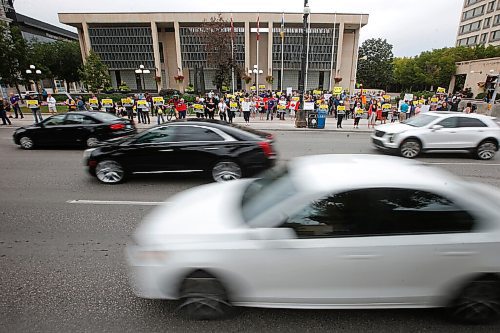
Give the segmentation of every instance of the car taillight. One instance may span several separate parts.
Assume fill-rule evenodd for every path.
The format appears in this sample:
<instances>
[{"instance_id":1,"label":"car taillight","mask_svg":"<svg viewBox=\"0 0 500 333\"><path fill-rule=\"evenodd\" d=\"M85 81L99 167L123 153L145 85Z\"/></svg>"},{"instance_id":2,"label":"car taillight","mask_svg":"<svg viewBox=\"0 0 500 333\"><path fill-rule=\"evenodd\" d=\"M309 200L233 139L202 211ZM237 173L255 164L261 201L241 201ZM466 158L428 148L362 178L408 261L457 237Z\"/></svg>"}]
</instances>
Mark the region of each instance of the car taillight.
<instances>
[{"instance_id":1,"label":"car taillight","mask_svg":"<svg viewBox=\"0 0 500 333\"><path fill-rule=\"evenodd\" d=\"M266 156L266 157L270 157L274 155L272 147L273 146L269 143L271 142L263 141L261 142L259 142L259 146L261 147L263 151Z\"/></svg>"},{"instance_id":2,"label":"car taillight","mask_svg":"<svg viewBox=\"0 0 500 333\"><path fill-rule=\"evenodd\" d=\"M110 127L111 130L120 130L125 128L125 124L121 123L117 123L115 124L111 124Z\"/></svg>"}]
</instances>

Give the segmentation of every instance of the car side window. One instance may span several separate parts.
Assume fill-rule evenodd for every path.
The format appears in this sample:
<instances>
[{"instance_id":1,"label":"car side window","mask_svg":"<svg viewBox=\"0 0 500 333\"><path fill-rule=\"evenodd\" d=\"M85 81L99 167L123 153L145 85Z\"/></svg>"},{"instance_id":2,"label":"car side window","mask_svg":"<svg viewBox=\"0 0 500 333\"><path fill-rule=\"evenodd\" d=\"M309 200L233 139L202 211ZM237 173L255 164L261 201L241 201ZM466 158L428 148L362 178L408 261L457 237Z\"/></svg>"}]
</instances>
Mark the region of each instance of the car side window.
<instances>
[{"instance_id":1,"label":"car side window","mask_svg":"<svg viewBox=\"0 0 500 333\"><path fill-rule=\"evenodd\" d=\"M56 115L49 118L45 121L42 123L46 126L55 126L62 125L64 122L64 115Z\"/></svg>"},{"instance_id":2,"label":"car side window","mask_svg":"<svg viewBox=\"0 0 500 333\"><path fill-rule=\"evenodd\" d=\"M442 128L456 128L457 126L457 117L449 117L445 119L436 124L444 127Z\"/></svg>"},{"instance_id":3,"label":"car side window","mask_svg":"<svg viewBox=\"0 0 500 333\"><path fill-rule=\"evenodd\" d=\"M374 188L353 191L336 194L313 202L300 212L290 218L281 226L295 229L298 238L341 237L396 235L442 233L471 232L474 227L474 219L470 214L442 196L424 191L405 189Z\"/></svg>"},{"instance_id":4,"label":"car side window","mask_svg":"<svg viewBox=\"0 0 500 333\"><path fill-rule=\"evenodd\" d=\"M88 116L84 116L83 119L83 124L95 124L99 123L98 121L93 118Z\"/></svg>"},{"instance_id":5,"label":"car side window","mask_svg":"<svg viewBox=\"0 0 500 333\"><path fill-rule=\"evenodd\" d=\"M169 126L162 126L164 127L155 128L146 132L136 139L133 143L137 144L152 143L165 143L174 141L174 128Z\"/></svg>"},{"instance_id":6,"label":"car side window","mask_svg":"<svg viewBox=\"0 0 500 333\"><path fill-rule=\"evenodd\" d=\"M469 127L467 128L474 127L487 127L487 125L479 119L475 118L467 117L459 117L458 123L458 127Z\"/></svg>"},{"instance_id":7,"label":"car side window","mask_svg":"<svg viewBox=\"0 0 500 333\"><path fill-rule=\"evenodd\" d=\"M176 126L176 137L177 141L181 142L204 141L223 141L224 139L219 135L210 129L202 127L192 126Z\"/></svg>"},{"instance_id":8,"label":"car side window","mask_svg":"<svg viewBox=\"0 0 500 333\"><path fill-rule=\"evenodd\" d=\"M65 124L68 125L83 124L85 116L84 115L76 114L68 114L65 121Z\"/></svg>"}]
</instances>

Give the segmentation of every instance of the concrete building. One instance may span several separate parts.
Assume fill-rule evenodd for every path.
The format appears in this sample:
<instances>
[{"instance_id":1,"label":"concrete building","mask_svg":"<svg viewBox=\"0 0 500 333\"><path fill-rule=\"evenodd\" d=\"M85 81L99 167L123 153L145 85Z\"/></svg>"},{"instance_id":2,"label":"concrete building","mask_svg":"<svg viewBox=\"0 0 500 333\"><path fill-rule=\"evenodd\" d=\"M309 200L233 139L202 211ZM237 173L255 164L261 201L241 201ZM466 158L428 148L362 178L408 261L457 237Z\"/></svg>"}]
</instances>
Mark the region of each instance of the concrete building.
<instances>
[{"instance_id":1,"label":"concrete building","mask_svg":"<svg viewBox=\"0 0 500 333\"><path fill-rule=\"evenodd\" d=\"M484 93L488 96L491 97L495 88L495 82L497 79L500 72L500 57L492 58L458 62L456 64L456 74L452 77L448 91L452 92L455 90L460 90L470 88L474 98L480 93Z\"/></svg>"},{"instance_id":2,"label":"concrete building","mask_svg":"<svg viewBox=\"0 0 500 333\"><path fill-rule=\"evenodd\" d=\"M464 0L464 2L456 40L456 46L473 46L482 44L485 45L500 45L500 0Z\"/></svg>"},{"instance_id":3,"label":"concrete building","mask_svg":"<svg viewBox=\"0 0 500 333\"><path fill-rule=\"evenodd\" d=\"M152 90L166 88L184 89L193 82L199 67L203 68L205 89L214 89L213 80L215 71L206 64L206 55L196 32L203 21L218 15L214 12L171 12L163 13L59 13L59 21L77 28L83 57L87 55L91 49L97 53L110 69L113 87L117 87L123 81L132 89L142 90L142 76L134 71L143 65L152 72L144 77L145 89ZM310 15L310 38L307 89L328 89L333 86L334 78L343 78L339 85L347 89L354 90L360 28L368 23L368 15L354 14L314 13ZM257 65L257 13L232 13L235 30L235 59L240 69L240 73L236 73L236 89L248 89L254 83L254 76L248 84L241 78L256 65L263 73L258 77L259 85L263 84L268 89L278 89L281 78L281 45L280 30L282 13L259 13L260 25L259 57ZM284 65L283 88L290 87L297 90L300 74L300 59L302 47L302 13L285 13ZM267 83L264 78L273 75L274 83ZM222 13L223 18L229 22L231 13ZM174 78L182 75L185 79L181 82L176 82Z\"/></svg>"},{"instance_id":4,"label":"concrete building","mask_svg":"<svg viewBox=\"0 0 500 333\"><path fill-rule=\"evenodd\" d=\"M24 39L30 42L34 41L44 43L51 42L59 40L74 41L78 40L78 35L75 33L35 19L22 14L16 13L16 18L15 22L19 27Z\"/></svg>"}]
</instances>

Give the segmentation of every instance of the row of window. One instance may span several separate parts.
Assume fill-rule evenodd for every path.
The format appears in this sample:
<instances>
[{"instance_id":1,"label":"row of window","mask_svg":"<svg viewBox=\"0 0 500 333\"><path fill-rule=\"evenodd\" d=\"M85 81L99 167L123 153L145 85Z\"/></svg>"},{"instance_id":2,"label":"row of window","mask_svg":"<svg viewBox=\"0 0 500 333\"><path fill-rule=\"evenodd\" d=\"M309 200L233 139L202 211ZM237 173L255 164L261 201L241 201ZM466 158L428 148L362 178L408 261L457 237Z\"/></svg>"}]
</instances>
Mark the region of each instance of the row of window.
<instances>
[{"instance_id":1,"label":"row of window","mask_svg":"<svg viewBox=\"0 0 500 333\"><path fill-rule=\"evenodd\" d=\"M119 37L102 37L92 36L91 39L92 42L98 44L110 44L133 45L151 45L152 43L152 38L149 36L145 36L139 37L135 36Z\"/></svg>"},{"instance_id":2,"label":"row of window","mask_svg":"<svg viewBox=\"0 0 500 333\"><path fill-rule=\"evenodd\" d=\"M497 30L490 33L483 33L480 35L476 35L465 38L460 39L457 41L457 45L460 46L470 46L480 44L484 44L488 42L494 42L500 40L500 30ZM488 41L488 34L490 35Z\"/></svg>"},{"instance_id":3,"label":"row of window","mask_svg":"<svg viewBox=\"0 0 500 333\"><path fill-rule=\"evenodd\" d=\"M465 3L465 7L467 7L480 2L485 1L483 0L466 0Z\"/></svg>"},{"instance_id":4,"label":"row of window","mask_svg":"<svg viewBox=\"0 0 500 333\"><path fill-rule=\"evenodd\" d=\"M459 33L460 35L463 34L479 30L481 29L481 24L482 20L481 20L474 22L470 23L460 26ZM486 19L485 21L485 26L486 24Z\"/></svg>"},{"instance_id":5,"label":"row of window","mask_svg":"<svg viewBox=\"0 0 500 333\"><path fill-rule=\"evenodd\" d=\"M151 37L151 31L150 27L89 27L89 37L114 37L143 36L147 36Z\"/></svg>"},{"instance_id":6,"label":"row of window","mask_svg":"<svg viewBox=\"0 0 500 333\"><path fill-rule=\"evenodd\" d=\"M482 5L482 6L477 7L467 11L463 13L462 17L462 21L468 20L482 15L484 14L485 6L486 5Z\"/></svg>"}]
</instances>

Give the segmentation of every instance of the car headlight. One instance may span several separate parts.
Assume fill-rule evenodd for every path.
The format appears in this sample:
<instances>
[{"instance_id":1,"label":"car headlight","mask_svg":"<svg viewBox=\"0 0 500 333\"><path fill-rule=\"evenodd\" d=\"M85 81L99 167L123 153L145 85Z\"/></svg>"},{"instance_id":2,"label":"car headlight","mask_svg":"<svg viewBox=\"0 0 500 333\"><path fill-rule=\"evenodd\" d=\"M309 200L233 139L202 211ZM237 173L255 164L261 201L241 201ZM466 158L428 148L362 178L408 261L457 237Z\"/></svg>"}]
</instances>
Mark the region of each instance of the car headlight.
<instances>
[{"instance_id":1,"label":"car headlight","mask_svg":"<svg viewBox=\"0 0 500 333\"><path fill-rule=\"evenodd\" d=\"M92 152L98 148L89 148L91 149L86 149L84 152L83 157L85 160L89 158L90 158Z\"/></svg>"}]
</instances>

